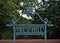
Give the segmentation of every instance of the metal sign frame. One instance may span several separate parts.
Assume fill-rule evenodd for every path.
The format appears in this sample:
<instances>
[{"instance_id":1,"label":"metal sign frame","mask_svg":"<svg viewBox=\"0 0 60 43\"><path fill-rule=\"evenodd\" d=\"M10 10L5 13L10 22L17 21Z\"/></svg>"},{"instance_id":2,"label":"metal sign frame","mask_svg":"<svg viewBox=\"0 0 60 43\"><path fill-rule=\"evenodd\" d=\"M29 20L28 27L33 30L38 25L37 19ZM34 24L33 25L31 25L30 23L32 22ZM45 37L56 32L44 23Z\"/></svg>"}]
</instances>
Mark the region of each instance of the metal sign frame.
<instances>
[{"instance_id":1,"label":"metal sign frame","mask_svg":"<svg viewBox=\"0 0 60 43\"><path fill-rule=\"evenodd\" d=\"M13 35L14 43L16 43L16 34L17 36L20 35L43 35L44 37L45 42L43 43L48 43L46 42L47 40L47 25L49 27L54 25L52 24L48 24L48 19L46 18L44 18L44 21L39 14L35 12L34 12L39 18L40 19L45 23L43 24L16 24L16 21L17 23L20 19L20 17L16 20L14 17L12 20L12 24L8 24L5 26L12 26L13 28ZM33 14L29 11L28 13L29 14ZM33 29L30 31L29 28ZM31 10L31 9L28 8L28 10ZM26 31L23 30L26 29ZM44 31L42 31L43 28ZM27 6L30 7L32 6ZM30 4L30 3L29 2L29 4ZM22 31L21 32L21 30L22 30ZM36 30L38 31L35 31Z\"/></svg>"}]
</instances>

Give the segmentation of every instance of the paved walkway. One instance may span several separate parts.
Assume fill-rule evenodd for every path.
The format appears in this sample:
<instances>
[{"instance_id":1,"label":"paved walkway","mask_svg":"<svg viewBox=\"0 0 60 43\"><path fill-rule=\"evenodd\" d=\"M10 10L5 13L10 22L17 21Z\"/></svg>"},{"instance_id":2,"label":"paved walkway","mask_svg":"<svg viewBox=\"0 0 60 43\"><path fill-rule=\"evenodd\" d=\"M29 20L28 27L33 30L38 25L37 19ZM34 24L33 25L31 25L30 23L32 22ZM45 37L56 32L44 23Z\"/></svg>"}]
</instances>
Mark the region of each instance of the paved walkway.
<instances>
[{"instance_id":1,"label":"paved walkway","mask_svg":"<svg viewBox=\"0 0 60 43\"><path fill-rule=\"evenodd\" d=\"M16 43L44 43L44 40L38 39L33 39L29 40L16 40ZM53 39L49 39L51 40L47 40L47 43L60 43L60 40L56 39L57 40ZM0 43L13 43L13 40L0 40Z\"/></svg>"}]
</instances>

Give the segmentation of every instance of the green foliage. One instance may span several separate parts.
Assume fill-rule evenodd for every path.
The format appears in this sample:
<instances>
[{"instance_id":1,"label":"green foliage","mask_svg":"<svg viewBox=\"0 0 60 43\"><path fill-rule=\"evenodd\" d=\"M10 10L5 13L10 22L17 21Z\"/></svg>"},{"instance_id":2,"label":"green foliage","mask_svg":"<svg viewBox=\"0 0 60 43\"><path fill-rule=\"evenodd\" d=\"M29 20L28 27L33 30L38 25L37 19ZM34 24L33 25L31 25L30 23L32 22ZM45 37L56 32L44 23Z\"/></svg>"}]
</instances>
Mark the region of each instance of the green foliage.
<instances>
[{"instance_id":1,"label":"green foliage","mask_svg":"<svg viewBox=\"0 0 60 43\"><path fill-rule=\"evenodd\" d=\"M48 29L51 30L50 33L52 32L52 34L50 34L50 36L48 38L52 37L51 38L60 38L59 32L60 33L60 27L59 27L60 23L59 24L60 21L59 18L60 18L60 13L59 12L60 12L60 1L57 1L57 0L51 0L51 1L49 1L50 6L47 9L49 15L48 17L51 23L52 22L54 24L54 27L52 29ZM52 31L53 31L53 32Z\"/></svg>"},{"instance_id":2,"label":"green foliage","mask_svg":"<svg viewBox=\"0 0 60 43\"><path fill-rule=\"evenodd\" d=\"M11 20L13 17L17 18L18 14L17 9L20 7L16 5L18 4L15 3L11 0L0 0L0 31L1 35L0 33L0 39L4 37L8 38L7 37L5 34L8 34L6 35L11 34L8 28L5 26L7 23L11 22ZM10 27L10 29L11 29L11 28ZM8 31L7 32L7 30L8 30ZM8 32L9 31L9 34ZM3 34L3 32L4 32L4 33Z\"/></svg>"},{"instance_id":3,"label":"green foliage","mask_svg":"<svg viewBox=\"0 0 60 43\"><path fill-rule=\"evenodd\" d=\"M2 35L2 39L12 39L13 38L12 29L13 28L9 28L8 26L8 28L3 30Z\"/></svg>"}]
</instances>

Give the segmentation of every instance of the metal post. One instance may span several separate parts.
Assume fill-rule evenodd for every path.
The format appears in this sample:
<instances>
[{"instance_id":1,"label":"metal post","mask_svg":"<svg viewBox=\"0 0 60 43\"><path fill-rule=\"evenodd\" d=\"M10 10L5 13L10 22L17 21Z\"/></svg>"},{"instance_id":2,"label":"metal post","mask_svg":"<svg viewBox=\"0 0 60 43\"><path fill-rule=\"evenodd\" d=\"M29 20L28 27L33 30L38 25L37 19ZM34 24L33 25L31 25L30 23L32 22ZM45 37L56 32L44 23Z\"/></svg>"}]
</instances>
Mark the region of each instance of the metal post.
<instances>
[{"instance_id":1,"label":"metal post","mask_svg":"<svg viewBox=\"0 0 60 43\"><path fill-rule=\"evenodd\" d=\"M45 23L45 43L47 43L47 25L48 19L46 18L44 19Z\"/></svg>"},{"instance_id":2,"label":"metal post","mask_svg":"<svg viewBox=\"0 0 60 43\"><path fill-rule=\"evenodd\" d=\"M16 19L14 18L12 19L13 25L13 36L14 42L12 43L16 43L15 37L16 37L15 27L15 23Z\"/></svg>"},{"instance_id":3,"label":"metal post","mask_svg":"<svg viewBox=\"0 0 60 43\"><path fill-rule=\"evenodd\" d=\"M13 35L14 43L15 43L15 22L13 25Z\"/></svg>"},{"instance_id":4,"label":"metal post","mask_svg":"<svg viewBox=\"0 0 60 43\"><path fill-rule=\"evenodd\" d=\"M45 23L45 43L48 43L46 42L47 38L47 25Z\"/></svg>"}]
</instances>

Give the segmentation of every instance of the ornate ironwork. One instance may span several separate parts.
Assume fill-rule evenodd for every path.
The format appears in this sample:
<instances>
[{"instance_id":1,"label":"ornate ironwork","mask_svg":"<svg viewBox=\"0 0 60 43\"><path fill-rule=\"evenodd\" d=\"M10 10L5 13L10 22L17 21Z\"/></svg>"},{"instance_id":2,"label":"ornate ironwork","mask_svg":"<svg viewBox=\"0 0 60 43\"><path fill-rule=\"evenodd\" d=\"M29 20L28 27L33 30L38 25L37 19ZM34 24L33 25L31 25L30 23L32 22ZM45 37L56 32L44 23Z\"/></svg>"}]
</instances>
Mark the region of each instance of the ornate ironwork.
<instances>
[{"instance_id":1,"label":"ornate ironwork","mask_svg":"<svg viewBox=\"0 0 60 43\"><path fill-rule=\"evenodd\" d=\"M54 25L52 24L48 24L48 19L46 18L42 19L40 15L38 13L34 12L33 11L33 7L31 3L32 2L28 2L27 11L28 16L29 15L32 14L30 15L35 14L45 23L43 24L16 24L16 21L17 23L20 19L20 17L17 19L13 18L12 20L12 24L8 24L5 26L13 26L13 35L14 43L16 43L15 40L16 40L16 36L21 35L40 35L44 36L45 42L46 43L48 42L46 42L47 38L47 25L49 27Z\"/></svg>"}]
</instances>

